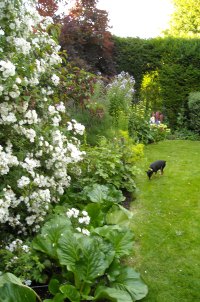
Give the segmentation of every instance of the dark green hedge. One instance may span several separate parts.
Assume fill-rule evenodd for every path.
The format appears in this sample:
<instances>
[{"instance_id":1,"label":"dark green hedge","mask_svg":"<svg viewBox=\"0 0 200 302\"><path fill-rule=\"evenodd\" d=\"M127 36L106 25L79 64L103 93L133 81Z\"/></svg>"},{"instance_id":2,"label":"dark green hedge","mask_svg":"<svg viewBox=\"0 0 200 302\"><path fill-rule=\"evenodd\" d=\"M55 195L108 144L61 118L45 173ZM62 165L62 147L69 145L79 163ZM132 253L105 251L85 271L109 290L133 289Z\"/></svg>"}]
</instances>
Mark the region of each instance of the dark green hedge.
<instances>
[{"instance_id":1,"label":"dark green hedge","mask_svg":"<svg viewBox=\"0 0 200 302\"><path fill-rule=\"evenodd\" d=\"M177 114L184 108L187 116L187 108L188 96L190 92L200 91L200 39L188 39L168 37L166 38L142 39L138 38L124 38L114 37L115 45L115 58L118 73L123 70L133 75L136 81L137 97L141 98L141 86L144 75L154 71L158 71L158 80L162 101L162 107L168 118L171 127L176 127L177 118Z\"/></svg>"}]
</instances>

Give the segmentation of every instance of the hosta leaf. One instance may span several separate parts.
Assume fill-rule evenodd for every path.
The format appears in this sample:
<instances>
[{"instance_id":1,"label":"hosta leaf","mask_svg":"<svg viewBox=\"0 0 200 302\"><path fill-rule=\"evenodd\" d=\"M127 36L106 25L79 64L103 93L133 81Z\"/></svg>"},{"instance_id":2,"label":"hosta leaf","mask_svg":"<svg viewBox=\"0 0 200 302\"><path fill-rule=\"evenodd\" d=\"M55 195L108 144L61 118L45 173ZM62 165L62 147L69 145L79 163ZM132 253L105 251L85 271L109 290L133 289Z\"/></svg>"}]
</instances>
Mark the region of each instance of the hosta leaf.
<instances>
[{"instance_id":1,"label":"hosta leaf","mask_svg":"<svg viewBox=\"0 0 200 302\"><path fill-rule=\"evenodd\" d=\"M132 300L132 299L128 292L124 291L119 289L106 287L102 286L99 286L96 291L94 299L97 300L104 299L108 299L108 301L119 302L132 302L135 300Z\"/></svg>"},{"instance_id":2,"label":"hosta leaf","mask_svg":"<svg viewBox=\"0 0 200 302\"><path fill-rule=\"evenodd\" d=\"M0 287L1 287L6 283L11 283L19 285L23 285L23 284L19 278L18 278L14 275L10 273L6 273L2 275L0 275Z\"/></svg>"},{"instance_id":3,"label":"hosta leaf","mask_svg":"<svg viewBox=\"0 0 200 302\"><path fill-rule=\"evenodd\" d=\"M39 301L41 301L35 292L30 288L26 286L16 277L12 274L10 273L6 273L0 276L0 302L35 302L37 297Z\"/></svg>"},{"instance_id":4,"label":"hosta leaf","mask_svg":"<svg viewBox=\"0 0 200 302\"><path fill-rule=\"evenodd\" d=\"M57 215L49 221L42 227L42 231L41 234L35 237L32 243L33 247L34 248L49 255L52 258L57 259L57 251L56 251L59 238L61 237L64 230L69 229L70 229L71 225L69 221L66 216Z\"/></svg>"},{"instance_id":5,"label":"hosta leaf","mask_svg":"<svg viewBox=\"0 0 200 302\"><path fill-rule=\"evenodd\" d=\"M111 283L111 286L121 290L127 291L131 296L133 300L134 302L143 298L147 295L148 291L147 285L144 283L140 277L140 274L136 272L133 268L129 267L123 267L121 270L120 274L117 277L115 281Z\"/></svg>"}]
</instances>

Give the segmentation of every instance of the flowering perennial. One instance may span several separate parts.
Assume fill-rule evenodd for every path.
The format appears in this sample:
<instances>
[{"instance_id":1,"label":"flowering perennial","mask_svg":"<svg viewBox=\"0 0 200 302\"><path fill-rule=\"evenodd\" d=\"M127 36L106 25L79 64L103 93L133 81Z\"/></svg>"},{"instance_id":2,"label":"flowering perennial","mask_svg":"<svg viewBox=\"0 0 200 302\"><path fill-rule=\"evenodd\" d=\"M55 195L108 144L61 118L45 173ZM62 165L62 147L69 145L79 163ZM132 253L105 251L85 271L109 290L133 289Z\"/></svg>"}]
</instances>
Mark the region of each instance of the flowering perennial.
<instances>
[{"instance_id":1,"label":"flowering perennial","mask_svg":"<svg viewBox=\"0 0 200 302\"><path fill-rule=\"evenodd\" d=\"M129 115L132 102L135 91L134 87L135 83L135 82L134 78L127 73L123 71L122 72L114 77L112 82L106 86L106 96L109 101L109 112L112 117L113 117L116 124L118 123L119 116L123 113L126 117L127 116Z\"/></svg>"},{"instance_id":2,"label":"flowering perennial","mask_svg":"<svg viewBox=\"0 0 200 302\"><path fill-rule=\"evenodd\" d=\"M18 234L38 231L42 222L52 206L52 202L59 202L59 198L70 184L71 179L70 172L83 158L84 152L80 151L80 143L76 136L84 134L84 126L73 120L68 122L67 127L64 121L66 110L65 105L61 102L53 100L54 91L59 84L59 68L61 59L58 53L60 46L47 34L46 29L53 21L50 17L45 18L40 16L35 7L35 0L0 0L0 124L2 130L0 136L0 179L1 183L0 192L0 223L13 227Z\"/></svg>"}]
</instances>

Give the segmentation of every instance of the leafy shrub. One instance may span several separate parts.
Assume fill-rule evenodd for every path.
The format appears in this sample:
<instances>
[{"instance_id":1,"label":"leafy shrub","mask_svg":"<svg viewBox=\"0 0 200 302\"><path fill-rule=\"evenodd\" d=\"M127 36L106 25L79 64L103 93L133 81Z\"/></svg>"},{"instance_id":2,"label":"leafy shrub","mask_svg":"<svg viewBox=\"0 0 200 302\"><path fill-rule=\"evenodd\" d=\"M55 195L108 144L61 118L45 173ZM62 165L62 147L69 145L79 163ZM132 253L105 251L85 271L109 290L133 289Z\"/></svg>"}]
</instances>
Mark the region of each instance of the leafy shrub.
<instances>
[{"instance_id":1,"label":"leafy shrub","mask_svg":"<svg viewBox=\"0 0 200 302\"><path fill-rule=\"evenodd\" d=\"M190 120L190 128L196 132L196 133L200 134L200 92L193 92L189 94L188 101L189 114Z\"/></svg>"},{"instance_id":2,"label":"leafy shrub","mask_svg":"<svg viewBox=\"0 0 200 302\"><path fill-rule=\"evenodd\" d=\"M173 132L169 137L169 139L186 140L191 140L193 141L200 140L200 138L199 134L195 133L195 132L190 130L186 128L181 128L183 129L178 129Z\"/></svg>"},{"instance_id":3,"label":"leafy shrub","mask_svg":"<svg viewBox=\"0 0 200 302\"><path fill-rule=\"evenodd\" d=\"M87 130L86 137L87 143L90 145L96 145L98 140L100 136L104 136L110 139L114 136L114 131L112 125L113 124L112 117L110 116L108 111L109 105L108 101L105 96L105 86L100 76L98 78L93 86L92 90L93 92L84 98L84 105L82 108L78 107L73 108L69 108L70 112L74 118L80 122L85 126Z\"/></svg>"},{"instance_id":4,"label":"leafy shrub","mask_svg":"<svg viewBox=\"0 0 200 302\"><path fill-rule=\"evenodd\" d=\"M129 115L134 92L135 92L134 87L135 82L134 78L127 73L123 72L119 73L121 74L116 75L113 79L110 84L107 85L106 94L106 98L108 99L109 105L109 112L112 117L113 117L115 126L118 126L120 115L126 116L127 117Z\"/></svg>"},{"instance_id":5,"label":"leafy shrub","mask_svg":"<svg viewBox=\"0 0 200 302\"><path fill-rule=\"evenodd\" d=\"M150 141L153 141L153 137L152 137L150 125L149 120L149 115L146 111L143 104L141 103L139 103L132 108L132 111L129 119L128 128L129 134L135 142L139 143L140 142L146 144Z\"/></svg>"},{"instance_id":6,"label":"leafy shrub","mask_svg":"<svg viewBox=\"0 0 200 302\"><path fill-rule=\"evenodd\" d=\"M89 147L85 150L87 151L87 155L82 166L83 173L85 173L85 181L86 183L113 184L116 188L121 189L125 189L130 192L135 192L135 184L134 179L138 170L135 166L135 162L137 161L139 152L142 156L142 150L141 146L136 146L125 141L123 137L119 137L110 142L104 138L99 143L99 145L92 148Z\"/></svg>"},{"instance_id":7,"label":"leafy shrub","mask_svg":"<svg viewBox=\"0 0 200 302\"><path fill-rule=\"evenodd\" d=\"M61 101L63 101L70 111L74 108L81 110L85 107L85 101L89 100L94 91L94 86L96 82L98 77L77 67L73 67L67 60L65 53L61 52L61 56L65 65L65 66L60 67L60 84L57 90L57 98Z\"/></svg>"},{"instance_id":8,"label":"leafy shrub","mask_svg":"<svg viewBox=\"0 0 200 302\"><path fill-rule=\"evenodd\" d=\"M159 124L152 124L150 125L150 129L152 137L153 142L158 142L163 140L169 137L170 131L171 130L167 127L168 126L162 123Z\"/></svg>"},{"instance_id":9,"label":"leafy shrub","mask_svg":"<svg viewBox=\"0 0 200 302\"><path fill-rule=\"evenodd\" d=\"M27 241L25 242L18 238L14 238L16 239L12 241L9 241L8 245L0 250L1 261L0 266L0 270L4 272L11 272L18 277L19 277L24 284L29 285L34 281L41 283L44 283L48 277L45 271L50 262L46 259L42 259L40 260L38 254L33 250L31 246L31 242Z\"/></svg>"},{"instance_id":10,"label":"leafy shrub","mask_svg":"<svg viewBox=\"0 0 200 302\"><path fill-rule=\"evenodd\" d=\"M147 103L150 101L155 109L161 109L161 106L168 118L170 128L174 130L177 126L177 116L183 106L186 107L186 116L188 115L187 104L189 92L198 91L199 87L199 77L200 73L199 66L199 54L198 50L200 46L200 42L198 38L189 39L173 37L157 38L153 39L127 38L114 37L115 47L115 53L116 67L119 73L123 70L134 76L136 84L137 97L144 99L147 97ZM141 88L143 80L146 75L151 77L155 72L158 73L158 78L156 74L155 81L150 82L149 89L145 91ZM151 98L155 92L155 99ZM155 103L154 101L156 101L157 108L154 107Z\"/></svg>"},{"instance_id":11,"label":"leafy shrub","mask_svg":"<svg viewBox=\"0 0 200 302\"><path fill-rule=\"evenodd\" d=\"M104 226L99 228L91 229L91 233L87 236L72 227L70 218L64 215L60 215L55 217L45 224L42 229L40 234L33 240L33 247L43 253L48 255L55 264L62 269L62 273L57 275L56 273L53 274L49 284L49 290L55 298L47 300L54 301L59 298L61 301L67 298L71 301L91 300L97 300L105 297L111 302L115 296L116 301L122 301L122 297L127 299L124 301L134 301L142 299L147 293L147 288L140 278L139 274L132 269L122 265L120 262L121 257L129 254L132 250L132 244L133 234L129 229L115 225L111 226ZM74 211L73 217L77 216L77 212Z\"/></svg>"},{"instance_id":12,"label":"leafy shrub","mask_svg":"<svg viewBox=\"0 0 200 302\"><path fill-rule=\"evenodd\" d=\"M163 140L167 138L170 132L170 129L165 124L161 123L158 124L154 123L150 123L149 115L148 111L144 108L144 103L140 103L133 107L132 112L129 119L129 133L135 142L140 142L146 144Z\"/></svg>"},{"instance_id":13,"label":"leafy shrub","mask_svg":"<svg viewBox=\"0 0 200 302\"><path fill-rule=\"evenodd\" d=\"M143 76L143 78L140 90L140 98L147 108L152 110L155 111L162 108L163 104L161 96L161 89L159 83L159 76L158 71L152 71L147 73Z\"/></svg>"},{"instance_id":14,"label":"leafy shrub","mask_svg":"<svg viewBox=\"0 0 200 302\"><path fill-rule=\"evenodd\" d=\"M6 231L10 237L14 228L16 234L26 235L33 232L37 232L54 202L58 202L66 187L70 185L70 172L72 167L82 159L83 154L79 149L80 145L79 141L75 136L83 133L84 127L74 120L66 125L66 108L62 102L55 103L53 95L58 86L60 81L58 68L61 64L61 59L58 53L60 47L45 31L48 25L52 22L51 18L42 19L38 14L33 5L34 1L20 1L0 1L1 10L0 14L2 22L1 27L0 94L0 118L1 130L0 139L1 143L0 148L0 202L1 206L0 221L3 232L1 239L4 240Z\"/></svg>"}]
</instances>

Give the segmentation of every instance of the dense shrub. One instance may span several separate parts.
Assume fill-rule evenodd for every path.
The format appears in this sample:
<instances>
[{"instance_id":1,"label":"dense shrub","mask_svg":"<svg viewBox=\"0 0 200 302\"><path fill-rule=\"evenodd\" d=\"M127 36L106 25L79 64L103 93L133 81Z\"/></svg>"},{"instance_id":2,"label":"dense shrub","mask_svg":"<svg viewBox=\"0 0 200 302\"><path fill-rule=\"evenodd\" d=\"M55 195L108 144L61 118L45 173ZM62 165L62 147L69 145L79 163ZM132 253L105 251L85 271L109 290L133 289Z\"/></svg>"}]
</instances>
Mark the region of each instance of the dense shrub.
<instances>
[{"instance_id":1,"label":"dense shrub","mask_svg":"<svg viewBox=\"0 0 200 302\"><path fill-rule=\"evenodd\" d=\"M78 133L82 134L85 128L74 120L66 125L65 107L63 103L53 99L53 95L60 81L58 69L62 61L58 53L60 47L45 31L46 27L52 22L51 18L42 19L32 5L35 1L0 1L1 36L0 85L0 122L2 130L0 136L0 179L1 183L0 190L1 200L0 223L3 231L1 239L12 239L3 232L12 233L12 227L16 234L28 235L26 233L37 232L46 215L51 209L53 203L58 202L65 189L70 185L70 169L82 159L83 154L79 149L79 142L75 137Z\"/></svg>"},{"instance_id":2,"label":"dense shrub","mask_svg":"<svg viewBox=\"0 0 200 302\"><path fill-rule=\"evenodd\" d=\"M158 38L145 40L137 38L120 38L116 37L115 40L116 61L118 73L123 70L133 76L136 81L136 86L135 84L137 98L146 98L147 102L160 105L157 109L161 109L167 117L171 128L175 129L177 126L177 117L180 110L184 107L186 116L188 115L187 101L189 93L196 91L198 91L199 86L200 74L199 70L200 64L199 50L200 44L199 39L189 39L168 37L166 38ZM145 77L152 77L156 71L157 74L156 79L150 82L149 89L144 89ZM152 96L155 92L155 100L152 100ZM146 95L150 92L148 96Z\"/></svg>"},{"instance_id":3,"label":"dense shrub","mask_svg":"<svg viewBox=\"0 0 200 302\"><path fill-rule=\"evenodd\" d=\"M137 143L141 143L148 144L153 142L157 142L163 140L167 138L170 132L170 130L167 126L167 125L160 121L157 123L151 123L150 118L150 111L145 109L145 105L141 102L134 106L133 106L129 121L128 129L130 137Z\"/></svg>"},{"instance_id":4,"label":"dense shrub","mask_svg":"<svg viewBox=\"0 0 200 302\"><path fill-rule=\"evenodd\" d=\"M196 133L200 134L200 92L193 92L189 94L188 101L189 114L190 120L190 128L196 132Z\"/></svg>"},{"instance_id":5,"label":"dense shrub","mask_svg":"<svg viewBox=\"0 0 200 302\"><path fill-rule=\"evenodd\" d=\"M115 127L119 126L119 119L121 115L122 115L128 119L130 112L131 107L134 93L135 92L134 87L135 82L134 78L129 75L128 73L122 72L120 74L116 75L108 85L107 84L106 91L106 97L109 103L109 113L113 118L113 122L114 120Z\"/></svg>"},{"instance_id":6,"label":"dense shrub","mask_svg":"<svg viewBox=\"0 0 200 302\"><path fill-rule=\"evenodd\" d=\"M59 39L62 49L66 50L69 56L69 61L77 66L91 72L100 72L104 74L111 75L115 73L115 68L112 57L113 45L112 36L109 31L108 20L108 13L104 10L97 9L97 0L78 0L74 1L74 5L71 9L68 15L64 17L62 21L61 34Z\"/></svg>"},{"instance_id":7,"label":"dense shrub","mask_svg":"<svg viewBox=\"0 0 200 302\"><path fill-rule=\"evenodd\" d=\"M84 177L81 181L88 185L93 183L104 184L112 184L117 188L122 190L124 189L130 192L134 192L136 187L134 179L138 171L135 165L136 161L143 155L143 145L135 145L135 142L128 136L127 132L120 132L122 134L112 140L114 141L108 141L107 139L103 138L100 140L98 145L92 148L90 147L87 148L87 155L82 165L82 172Z\"/></svg>"}]
</instances>

